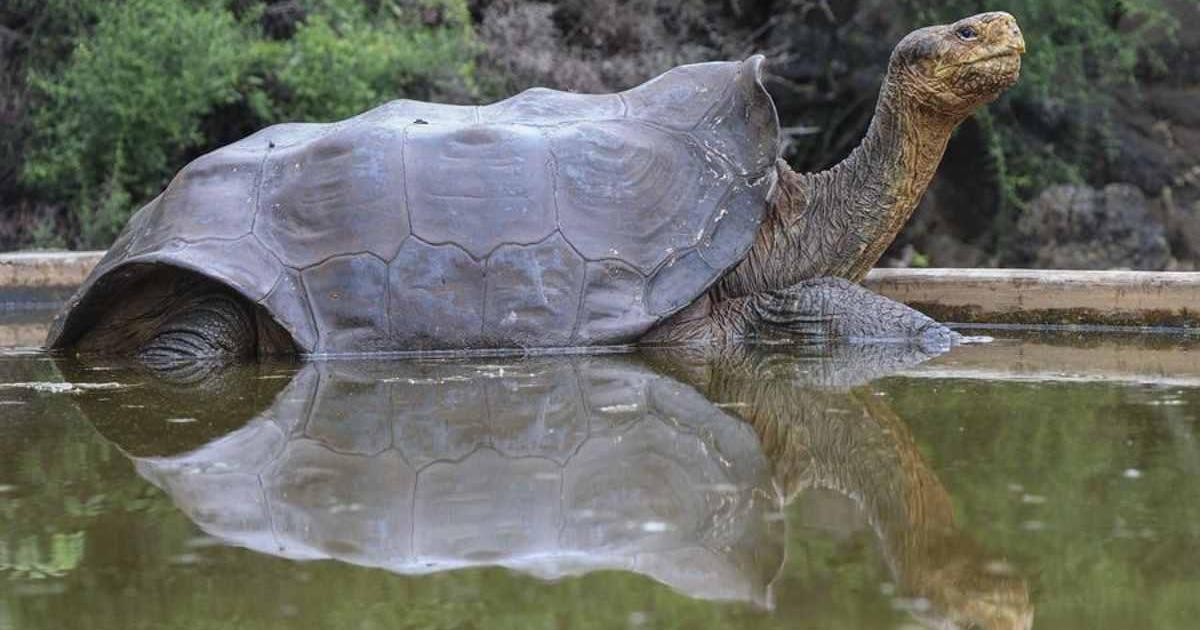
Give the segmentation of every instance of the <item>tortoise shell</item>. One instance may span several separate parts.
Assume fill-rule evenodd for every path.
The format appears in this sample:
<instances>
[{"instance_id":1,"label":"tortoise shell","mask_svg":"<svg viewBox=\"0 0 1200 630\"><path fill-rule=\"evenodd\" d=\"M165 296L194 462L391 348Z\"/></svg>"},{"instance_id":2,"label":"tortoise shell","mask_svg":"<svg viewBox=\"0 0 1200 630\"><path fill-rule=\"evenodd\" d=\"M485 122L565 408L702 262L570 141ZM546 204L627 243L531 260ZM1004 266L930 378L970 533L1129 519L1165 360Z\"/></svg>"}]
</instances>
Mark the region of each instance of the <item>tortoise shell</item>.
<instances>
[{"instance_id":1,"label":"tortoise shell","mask_svg":"<svg viewBox=\"0 0 1200 630\"><path fill-rule=\"evenodd\" d=\"M106 301L150 269L166 265L217 280L264 308L293 338L299 350L312 353L567 346L628 343L691 302L745 255L755 238L774 179L779 127L774 107L761 82L762 56L743 61L680 66L638 87L618 94L584 95L536 88L488 106L454 106L399 100L335 124L278 124L197 159L183 169L161 195L136 213L108 253L53 324L47 346L65 346L82 334Z\"/></svg>"},{"instance_id":2,"label":"tortoise shell","mask_svg":"<svg viewBox=\"0 0 1200 630\"><path fill-rule=\"evenodd\" d=\"M185 452L130 454L139 474L159 487L204 531L230 544L291 559L333 559L408 575L474 566L504 566L549 579L604 569L633 570L699 597L767 602L768 588L783 560L783 524L767 517L781 509L770 468L753 428L713 404L696 390L623 356L502 360L483 365L460 362L309 362L257 415L242 426ZM142 418L178 415L176 396L156 395L152 384L82 398L81 404L96 425L124 432L130 420L126 403L138 401Z\"/></svg>"}]
</instances>

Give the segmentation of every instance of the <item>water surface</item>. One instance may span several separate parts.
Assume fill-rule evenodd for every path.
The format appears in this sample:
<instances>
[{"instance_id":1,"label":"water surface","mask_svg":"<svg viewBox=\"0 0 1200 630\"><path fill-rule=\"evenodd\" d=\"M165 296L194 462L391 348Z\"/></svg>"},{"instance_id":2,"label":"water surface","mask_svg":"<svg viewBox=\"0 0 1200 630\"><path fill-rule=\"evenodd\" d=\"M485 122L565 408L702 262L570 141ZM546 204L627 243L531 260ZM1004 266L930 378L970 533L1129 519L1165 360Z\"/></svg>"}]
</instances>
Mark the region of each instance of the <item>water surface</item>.
<instances>
[{"instance_id":1,"label":"water surface","mask_svg":"<svg viewBox=\"0 0 1200 630\"><path fill-rule=\"evenodd\" d=\"M709 352L660 351L590 357L322 361L210 369L197 365L158 375L131 366L80 363L17 350L0 353L0 628L319 628L777 628L1025 627L1068 628L1193 628L1200 612L1200 344L1193 336L1003 334L997 342L931 358L904 347L748 346Z\"/></svg>"}]
</instances>

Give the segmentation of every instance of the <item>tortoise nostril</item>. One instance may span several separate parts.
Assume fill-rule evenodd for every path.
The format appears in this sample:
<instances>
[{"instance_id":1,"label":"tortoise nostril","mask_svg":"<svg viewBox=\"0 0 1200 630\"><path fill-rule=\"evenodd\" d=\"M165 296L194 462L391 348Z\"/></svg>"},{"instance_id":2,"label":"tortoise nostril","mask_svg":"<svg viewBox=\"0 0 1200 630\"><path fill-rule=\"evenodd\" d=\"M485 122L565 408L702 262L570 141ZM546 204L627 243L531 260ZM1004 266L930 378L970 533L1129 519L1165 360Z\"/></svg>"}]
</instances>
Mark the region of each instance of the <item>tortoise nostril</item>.
<instances>
[{"instance_id":1,"label":"tortoise nostril","mask_svg":"<svg viewBox=\"0 0 1200 630\"><path fill-rule=\"evenodd\" d=\"M1026 43L1021 30L1018 25L1014 22L1011 28L1011 33L1014 49L1020 54L1024 54L1026 51Z\"/></svg>"}]
</instances>

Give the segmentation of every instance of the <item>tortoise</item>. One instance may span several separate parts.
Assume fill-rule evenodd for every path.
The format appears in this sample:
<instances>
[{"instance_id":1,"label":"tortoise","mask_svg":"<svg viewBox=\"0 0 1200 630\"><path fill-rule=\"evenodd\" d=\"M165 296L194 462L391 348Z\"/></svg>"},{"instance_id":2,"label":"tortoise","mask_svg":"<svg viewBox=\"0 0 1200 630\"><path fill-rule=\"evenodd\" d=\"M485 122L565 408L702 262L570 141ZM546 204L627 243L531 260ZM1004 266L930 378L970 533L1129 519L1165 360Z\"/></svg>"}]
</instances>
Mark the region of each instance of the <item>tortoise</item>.
<instances>
[{"instance_id":1,"label":"tortoise","mask_svg":"<svg viewBox=\"0 0 1200 630\"><path fill-rule=\"evenodd\" d=\"M682 66L619 94L586 95L536 88L488 106L451 106L400 99L336 124L278 124L194 160L161 193L133 216L109 252L56 318L47 337L47 347L89 353L138 355L145 359L233 355L571 347L739 338L764 332L824 337L915 339L945 347L963 338L913 309L869 292L858 285L911 214L936 170L953 128L1016 81L1025 42L1013 16L995 11L915 31L895 47L867 137L843 162L822 173L797 175L780 158L779 126L773 102L762 84L764 57Z\"/></svg>"}]
</instances>

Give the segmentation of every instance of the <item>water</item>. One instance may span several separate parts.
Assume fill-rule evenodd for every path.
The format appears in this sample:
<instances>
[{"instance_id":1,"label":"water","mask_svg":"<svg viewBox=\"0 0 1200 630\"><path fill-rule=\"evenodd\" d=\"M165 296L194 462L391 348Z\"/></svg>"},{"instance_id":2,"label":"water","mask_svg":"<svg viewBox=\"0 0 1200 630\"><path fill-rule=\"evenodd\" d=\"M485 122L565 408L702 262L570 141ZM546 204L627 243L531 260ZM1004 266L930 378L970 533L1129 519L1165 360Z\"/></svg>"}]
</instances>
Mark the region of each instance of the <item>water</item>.
<instances>
[{"instance_id":1,"label":"water","mask_svg":"<svg viewBox=\"0 0 1200 630\"><path fill-rule=\"evenodd\" d=\"M931 358L906 348L738 347L707 353L655 352L587 357L280 363L214 371L196 365L161 375L114 364L83 364L12 349L0 355L0 629L21 628L918 628L923 627L1192 628L1200 611L1200 340L1179 336L1034 335L1004 331L997 342Z\"/></svg>"}]
</instances>

